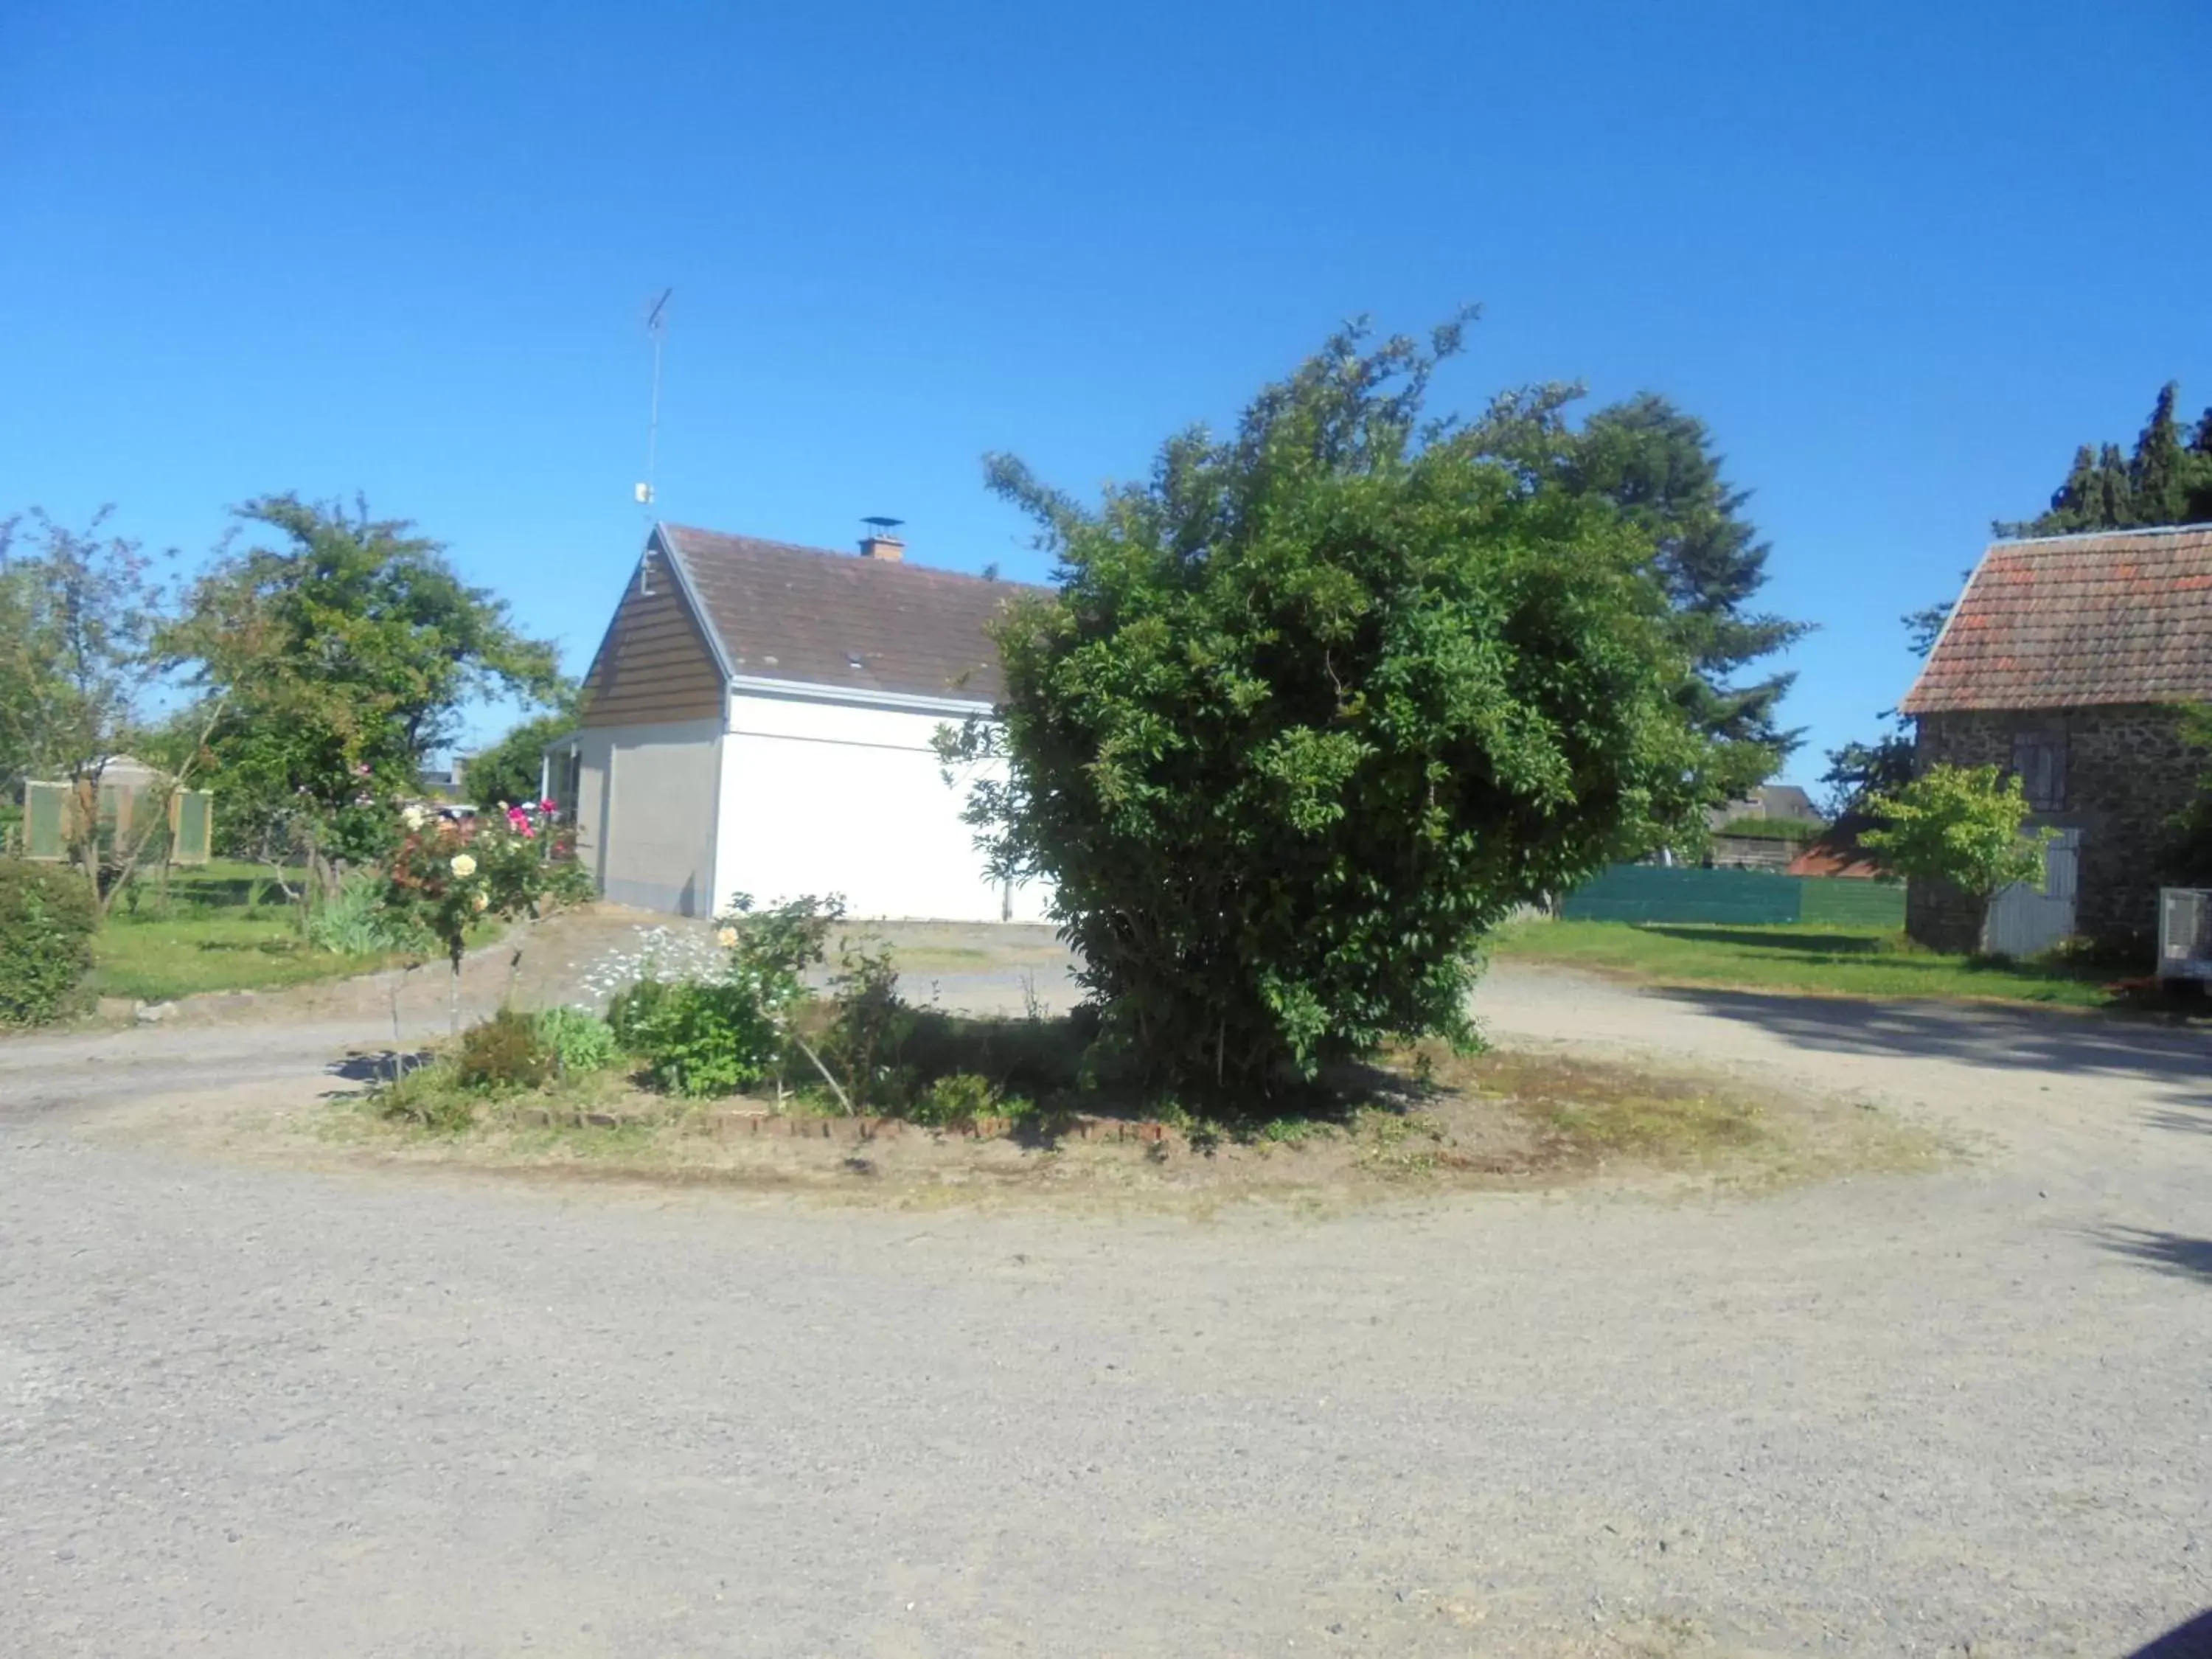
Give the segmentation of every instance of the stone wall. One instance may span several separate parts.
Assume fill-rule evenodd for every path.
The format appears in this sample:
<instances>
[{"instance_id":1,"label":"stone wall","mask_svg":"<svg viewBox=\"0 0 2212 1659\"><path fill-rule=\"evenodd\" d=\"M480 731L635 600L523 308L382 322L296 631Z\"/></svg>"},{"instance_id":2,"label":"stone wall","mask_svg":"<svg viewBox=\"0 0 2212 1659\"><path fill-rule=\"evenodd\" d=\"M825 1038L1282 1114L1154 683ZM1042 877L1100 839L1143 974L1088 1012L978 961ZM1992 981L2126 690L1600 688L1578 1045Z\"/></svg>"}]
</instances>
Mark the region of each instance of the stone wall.
<instances>
[{"instance_id":1,"label":"stone wall","mask_svg":"<svg viewBox=\"0 0 2212 1659\"><path fill-rule=\"evenodd\" d=\"M2025 735L2060 746L2064 782L2057 806L2034 813L2030 824L2081 830L2076 931L2085 937L2147 952L2156 932L2156 892L2172 836L2169 823L2188 800L2207 760L2184 744L2176 711L2154 706L2128 705L2053 710L1953 713L1925 715L1917 722L1917 763L1921 770L1939 763L2014 769L2016 741ZM1979 917L1963 895L1915 882L1908 896L1907 927L1913 938L1940 950L1973 949Z\"/></svg>"}]
</instances>

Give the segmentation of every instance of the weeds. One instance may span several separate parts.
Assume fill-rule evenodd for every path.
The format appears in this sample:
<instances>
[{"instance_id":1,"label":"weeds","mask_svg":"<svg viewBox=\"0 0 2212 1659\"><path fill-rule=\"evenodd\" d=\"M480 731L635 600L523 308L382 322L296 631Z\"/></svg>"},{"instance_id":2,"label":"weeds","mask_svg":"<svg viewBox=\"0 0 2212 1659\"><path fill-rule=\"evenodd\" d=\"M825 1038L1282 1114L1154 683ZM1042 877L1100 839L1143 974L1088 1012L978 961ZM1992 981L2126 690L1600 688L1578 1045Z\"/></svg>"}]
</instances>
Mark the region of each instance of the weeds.
<instances>
[{"instance_id":1,"label":"weeds","mask_svg":"<svg viewBox=\"0 0 2212 1659\"><path fill-rule=\"evenodd\" d=\"M348 956L367 956L424 943L422 936L384 908L384 883L372 872L358 872L347 876L336 892L315 905L308 915L306 931L309 942L318 949Z\"/></svg>"},{"instance_id":2,"label":"weeds","mask_svg":"<svg viewBox=\"0 0 2212 1659\"><path fill-rule=\"evenodd\" d=\"M469 1028L462 1034L452 1065L453 1077L461 1088L488 1098L539 1088L552 1080L556 1068L556 1055L542 1036L536 1019L511 1009L502 1009L489 1018Z\"/></svg>"},{"instance_id":3,"label":"weeds","mask_svg":"<svg viewBox=\"0 0 2212 1659\"><path fill-rule=\"evenodd\" d=\"M535 1018L539 1038L552 1056L556 1074L562 1077L578 1076L609 1068L622 1059L623 1047L611 1024L587 1012L558 1006L542 1012Z\"/></svg>"}]
</instances>

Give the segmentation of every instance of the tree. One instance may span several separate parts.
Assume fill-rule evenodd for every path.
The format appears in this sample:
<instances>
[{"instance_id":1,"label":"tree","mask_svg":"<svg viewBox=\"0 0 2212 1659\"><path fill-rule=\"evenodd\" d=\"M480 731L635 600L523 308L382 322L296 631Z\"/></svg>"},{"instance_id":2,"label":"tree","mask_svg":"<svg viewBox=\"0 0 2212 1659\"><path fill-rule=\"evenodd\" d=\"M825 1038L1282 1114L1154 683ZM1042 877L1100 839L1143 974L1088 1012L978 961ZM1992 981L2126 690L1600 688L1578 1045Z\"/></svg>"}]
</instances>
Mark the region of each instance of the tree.
<instances>
[{"instance_id":1,"label":"tree","mask_svg":"<svg viewBox=\"0 0 2212 1659\"><path fill-rule=\"evenodd\" d=\"M1911 735L1900 730L1880 733L1871 744L1851 741L1827 752L1828 768L1819 781L1828 787L1826 811L1833 822L1869 816L1869 802L1911 781L1915 767L1915 744Z\"/></svg>"},{"instance_id":2,"label":"tree","mask_svg":"<svg viewBox=\"0 0 2212 1659\"><path fill-rule=\"evenodd\" d=\"M520 722L495 744L466 758L461 769L461 783L466 799L481 807L538 799L544 776L542 767L544 749L575 729L575 716L567 712L556 712Z\"/></svg>"},{"instance_id":3,"label":"tree","mask_svg":"<svg viewBox=\"0 0 2212 1659\"><path fill-rule=\"evenodd\" d=\"M1007 769L975 785L969 812L1002 877L1045 876L1102 1018L1102 1042L1152 1085L1244 1108L1394 1035L1462 1034L1482 938L1516 907L1571 886L1608 862L1686 835L1707 787L1708 750L1674 699L1686 668L1644 535L1588 494L1525 489L1513 470L1421 422L1432 366L1460 346L1453 325L1425 351L1401 337L1370 350L1356 326L1251 403L1231 440L1193 428L1167 441L1148 483L1110 488L1097 508L1081 507L1007 456L989 460L994 489L1035 517L1058 562L1058 594L1015 604L997 631L1008 687L996 727L974 722L943 746L949 763L1000 759Z\"/></svg>"},{"instance_id":4,"label":"tree","mask_svg":"<svg viewBox=\"0 0 2212 1659\"><path fill-rule=\"evenodd\" d=\"M1948 623L1956 603L1955 598L1939 601L1905 615L1899 619L1907 632L1908 647L1915 657L1924 660L1932 652ZM1970 569L1960 575L1961 590L1972 574Z\"/></svg>"},{"instance_id":5,"label":"tree","mask_svg":"<svg viewBox=\"0 0 2212 1659\"><path fill-rule=\"evenodd\" d=\"M226 708L207 747L225 786L225 811L303 852L327 888L336 882L336 860L377 856L392 846L394 799L412 792L428 753L451 742L459 709L473 696L501 692L544 703L565 694L553 645L517 633L502 601L458 578L440 544L414 534L407 521L373 520L365 507L313 506L289 495L263 498L239 510L240 522L279 532L279 542L227 556L193 586L183 617L163 635L164 644Z\"/></svg>"},{"instance_id":6,"label":"tree","mask_svg":"<svg viewBox=\"0 0 2212 1659\"><path fill-rule=\"evenodd\" d=\"M137 725L142 704L160 673L148 647L163 599L149 561L136 541L100 534L112 510L102 507L83 532L70 530L36 509L0 523L0 781L13 788L27 776L74 780L94 777ZM19 554L15 543L27 517L33 545Z\"/></svg>"},{"instance_id":7,"label":"tree","mask_svg":"<svg viewBox=\"0 0 2212 1659\"><path fill-rule=\"evenodd\" d=\"M1852 741L1827 752L1828 769L1820 781L1829 787L1826 806L1831 819L1869 817L1872 798L1907 784L1915 774L1915 743L1910 732L1895 728L1878 735L1872 744ZM1955 600L1943 600L1904 615L1899 620L1907 631L1908 646L1915 656L1924 660L1931 653L1955 605ZM1894 722L1897 713L1893 708L1877 714L1877 720ZM1961 586L1971 578L1972 571L1961 573Z\"/></svg>"},{"instance_id":8,"label":"tree","mask_svg":"<svg viewBox=\"0 0 2212 1659\"><path fill-rule=\"evenodd\" d=\"M2212 409L2207 410L2185 445L2177 412L2179 385L2170 381L2161 388L2130 456L2124 458L2117 445L2081 445L2047 511L2029 520L1993 523L1992 532L2000 537L2059 535L2212 521Z\"/></svg>"},{"instance_id":9,"label":"tree","mask_svg":"<svg viewBox=\"0 0 2212 1659\"><path fill-rule=\"evenodd\" d=\"M141 744L149 704L162 684L166 663L154 644L170 599L153 561L137 541L101 533L112 511L103 507L82 532L63 526L39 510L0 523L0 788L11 796L30 778L68 784L73 807L63 816L68 856L85 878L100 917L165 829L167 799L192 769L188 757L133 813L131 830L119 836L98 811L100 784L111 760ZM173 723L198 730L213 711L196 708L174 712ZM27 517L29 550L19 554L15 543Z\"/></svg>"},{"instance_id":10,"label":"tree","mask_svg":"<svg viewBox=\"0 0 2212 1659\"><path fill-rule=\"evenodd\" d=\"M2179 384L2169 381L2160 390L2149 420L2140 435L2128 468L2131 510L2139 523L2156 526L2184 522L2189 505L2185 451L2175 410Z\"/></svg>"},{"instance_id":11,"label":"tree","mask_svg":"<svg viewBox=\"0 0 2212 1659\"><path fill-rule=\"evenodd\" d=\"M1770 547L1742 514L1750 493L1729 485L1705 424L1650 392L1593 412L1578 431L1567 424L1565 412L1584 394L1579 385L1555 384L1504 395L1457 440L1476 454L1507 464L1528 489L1604 501L1651 541L1656 573L1671 607L1675 638L1691 668L1677 693L1686 715L1716 747L1709 777L1716 800L1740 798L1771 775L1796 744L1799 734L1778 726L1778 706L1795 677L1779 673L1739 684L1743 671L1805 635L1809 627L1749 609L1765 579Z\"/></svg>"},{"instance_id":12,"label":"tree","mask_svg":"<svg viewBox=\"0 0 2212 1659\"><path fill-rule=\"evenodd\" d=\"M1704 423L1647 392L1591 416L1567 454L1564 486L1602 495L1651 539L1680 641L1696 671L1682 694L1692 720L1717 743L1715 779L1729 799L1738 798L1769 777L1796 743L1797 734L1778 726L1776 708L1795 676L1778 673L1739 684L1741 671L1803 637L1808 627L1747 608L1765 580L1770 548L1742 514L1750 493L1729 485Z\"/></svg>"},{"instance_id":13,"label":"tree","mask_svg":"<svg viewBox=\"0 0 2212 1659\"><path fill-rule=\"evenodd\" d=\"M1938 763L1909 783L1873 798L1869 804L1883 824L1863 833L1860 840L1893 872L1909 879L1943 882L1962 890L1984 914L1996 892L2014 883L2039 883L2043 878L2046 835L2030 838L2021 831L2031 810L2019 777L2004 777L1995 765L1968 768Z\"/></svg>"},{"instance_id":14,"label":"tree","mask_svg":"<svg viewBox=\"0 0 2212 1659\"><path fill-rule=\"evenodd\" d=\"M2192 886L2212 884L2212 705L2198 704L2185 708L2180 713L2182 738L2194 761L2201 769L2192 794L2170 826L2172 839L2163 862L2165 878L2177 884Z\"/></svg>"}]
</instances>

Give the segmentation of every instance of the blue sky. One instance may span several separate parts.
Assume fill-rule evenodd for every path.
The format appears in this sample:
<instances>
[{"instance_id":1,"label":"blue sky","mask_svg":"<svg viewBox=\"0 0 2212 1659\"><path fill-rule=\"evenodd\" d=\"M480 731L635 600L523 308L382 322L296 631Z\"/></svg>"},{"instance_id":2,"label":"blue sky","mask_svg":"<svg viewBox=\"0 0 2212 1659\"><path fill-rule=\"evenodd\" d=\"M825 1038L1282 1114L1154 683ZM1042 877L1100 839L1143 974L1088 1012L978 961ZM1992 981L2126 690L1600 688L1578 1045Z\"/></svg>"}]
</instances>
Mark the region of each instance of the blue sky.
<instances>
[{"instance_id":1,"label":"blue sky","mask_svg":"<svg viewBox=\"0 0 2212 1659\"><path fill-rule=\"evenodd\" d=\"M1869 730L1911 678L1897 615L1951 592L1993 516L2033 513L2084 438L2131 441L2160 381L2178 376L2190 412L2212 404L2210 8L2197 0L2055 4L1520 3L850 6L14 3L0 6L0 508L38 503L68 519L112 501L124 531L193 553L214 541L229 503L288 488L416 519L581 671L638 544L648 374L645 304L672 284L659 464L660 511L674 520L842 547L871 512L905 517L917 560L1041 575L1023 523L981 489L980 453L1008 447L1074 489L1142 472L1158 439L1191 420L1222 421L1349 314L1417 331L1468 300L1486 313L1440 399L1471 410L1503 385L1579 377L1599 402L1653 387L1708 421L1773 545L1771 608L1818 622L1786 712L1809 741L1786 775L1810 781L1823 748Z\"/></svg>"}]
</instances>

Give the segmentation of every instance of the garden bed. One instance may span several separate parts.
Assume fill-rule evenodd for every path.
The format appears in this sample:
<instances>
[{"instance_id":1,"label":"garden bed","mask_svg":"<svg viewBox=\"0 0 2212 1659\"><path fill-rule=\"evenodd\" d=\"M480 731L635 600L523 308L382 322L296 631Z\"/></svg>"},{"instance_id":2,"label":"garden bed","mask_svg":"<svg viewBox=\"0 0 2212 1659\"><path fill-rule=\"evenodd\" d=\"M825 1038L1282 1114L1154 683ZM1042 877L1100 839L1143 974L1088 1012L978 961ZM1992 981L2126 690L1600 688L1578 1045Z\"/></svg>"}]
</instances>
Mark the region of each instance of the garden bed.
<instances>
[{"instance_id":1,"label":"garden bed","mask_svg":"<svg viewBox=\"0 0 2212 1659\"><path fill-rule=\"evenodd\" d=\"M472 1170L547 1179L632 1180L917 1203L1009 1195L1106 1198L1181 1206L1249 1199L1334 1205L1459 1190L1541 1189L1601 1179L1649 1186L1763 1188L1864 1170L1919 1169L1942 1155L1929 1137L1863 1107L1791 1097L1754 1098L1732 1082L1521 1052L1462 1056L1424 1048L1351 1079L1333 1113L1241 1123L1048 1107L931 1126L876 1115L825 1111L815 1102L681 1101L648 1091L627 1076L605 1073L478 1105L466 1120L430 1127L387 1116L374 1091L336 1100L314 1121L322 1144L383 1165Z\"/></svg>"}]
</instances>

